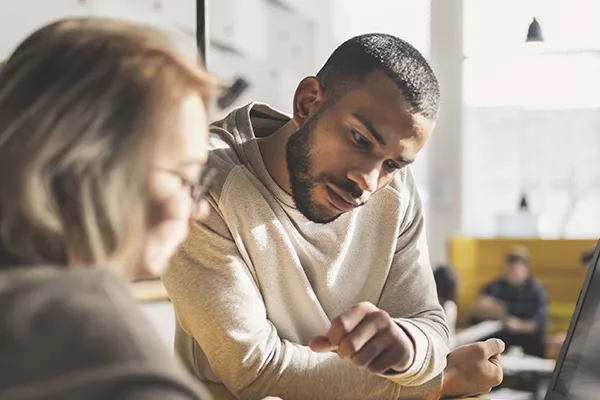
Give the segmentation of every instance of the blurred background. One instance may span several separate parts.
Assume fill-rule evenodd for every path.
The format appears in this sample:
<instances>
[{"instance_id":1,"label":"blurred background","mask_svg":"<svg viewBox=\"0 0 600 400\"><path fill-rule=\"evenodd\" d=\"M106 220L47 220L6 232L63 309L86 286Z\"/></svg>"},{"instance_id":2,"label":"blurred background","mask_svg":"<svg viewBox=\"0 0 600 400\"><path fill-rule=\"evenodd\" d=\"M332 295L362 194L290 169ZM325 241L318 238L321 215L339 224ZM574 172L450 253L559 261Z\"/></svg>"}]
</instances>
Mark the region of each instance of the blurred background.
<instances>
[{"instance_id":1,"label":"blurred background","mask_svg":"<svg viewBox=\"0 0 600 400\"><path fill-rule=\"evenodd\" d=\"M545 324L546 358L554 359L574 309L586 271L581 266L582 254L592 249L600 235L600 24L596 23L600 8L598 0L277 0L0 0L0 60L6 58L18 43L39 26L66 16L99 16L127 19L155 26L165 31L185 54L196 58L198 37L205 37L207 67L222 83L225 88L213 114L213 120L250 101L264 102L289 113L295 87L303 77L315 74L338 44L355 35L368 32L388 32L414 44L430 61L441 83L442 109L435 133L413 166L425 204L432 266L449 265L456 275L457 332L467 327L483 286L506 274L508 254L518 245L525 249L528 274L539 280L547 292L547 320ZM170 305L142 287L140 296L167 341L171 342L173 317Z\"/></svg>"}]
</instances>

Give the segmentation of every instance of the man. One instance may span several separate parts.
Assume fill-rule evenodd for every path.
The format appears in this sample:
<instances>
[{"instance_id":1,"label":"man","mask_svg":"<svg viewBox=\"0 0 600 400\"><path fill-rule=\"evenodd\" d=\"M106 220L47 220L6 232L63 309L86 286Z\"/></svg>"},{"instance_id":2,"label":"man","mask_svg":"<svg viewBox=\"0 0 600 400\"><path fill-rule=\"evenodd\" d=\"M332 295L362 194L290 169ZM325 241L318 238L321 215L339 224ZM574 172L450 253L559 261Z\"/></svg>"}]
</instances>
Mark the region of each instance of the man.
<instances>
[{"instance_id":1,"label":"man","mask_svg":"<svg viewBox=\"0 0 600 400\"><path fill-rule=\"evenodd\" d=\"M474 310L474 322L483 319L496 319L504 321L504 329L498 337L505 342L507 347L520 346L526 354L542 357L545 355L545 339L544 334L547 317L547 297L545 289L541 283L534 278L530 276L528 250L521 247L515 247L506 254L505 265L505 275L490 283L483 288L481 296Z\"/></svg>"},{"instance_id":2,"label":"man","mask_svg":"<svg viewBox=\"0 0 600 400\"><path fill-rule=\"evenodd\" d=\"M441 373L446 363L448 334L428 259L421 200L409 167L433 130L439 107L439 85L427 62L411 45L391 35L373 34L356 37L338 47L316 77L302 79L294 95L292 118L261 104L251 104L237 110L213 126L209 164L219 171L211 194L212 216L192 228L189 238L164 280L177 314L176 348L190 369L218 393L218 399L233 395L241 399L257 399L271 394L286 399L389 399L457 394L476 392L498 383L501 342L493 341L462 349L450 357L443 389ZM487 378L469 386L469 375L478 374Z\"/></svg>"}]
</instances>

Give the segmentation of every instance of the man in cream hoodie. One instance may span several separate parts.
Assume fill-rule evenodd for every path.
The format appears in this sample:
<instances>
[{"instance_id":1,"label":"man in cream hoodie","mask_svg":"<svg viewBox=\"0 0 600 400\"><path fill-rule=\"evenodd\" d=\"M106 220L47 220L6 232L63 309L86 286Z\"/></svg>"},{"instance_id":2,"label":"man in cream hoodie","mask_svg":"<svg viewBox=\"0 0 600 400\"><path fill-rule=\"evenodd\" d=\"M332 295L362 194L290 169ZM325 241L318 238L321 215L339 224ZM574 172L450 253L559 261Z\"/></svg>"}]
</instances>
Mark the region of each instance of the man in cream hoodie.
<instances>
[{"instance_id":1,"label":"man in cream hoodie","mask_svg":"<svg viewBox=\"0 0 600 400\"><path fill-rule=\"evenodd\" d=\"M455 368L443 375L448 353L448 329L437 296L426 244L422 205L410 166L433 131L439 108L439 85L428 63L413 46L391 35L371 34L352 38L337 48L316 77L302 79L295 93L291 118L263 104L253 103L236 110L211 128L209 165L218 171L215 185L210 193L211 217L194 225L184 246L163 279L177 313L176 349L190 370L213 388L217 398L227 395L243 399L258 399L271 394L286 399L378 399L423 398L480 391L463 387L466 375ZM469 361L497 371L498 344L491 343ZM473 366L468 373L481 371Z\"/></svg>"}]
</instances>

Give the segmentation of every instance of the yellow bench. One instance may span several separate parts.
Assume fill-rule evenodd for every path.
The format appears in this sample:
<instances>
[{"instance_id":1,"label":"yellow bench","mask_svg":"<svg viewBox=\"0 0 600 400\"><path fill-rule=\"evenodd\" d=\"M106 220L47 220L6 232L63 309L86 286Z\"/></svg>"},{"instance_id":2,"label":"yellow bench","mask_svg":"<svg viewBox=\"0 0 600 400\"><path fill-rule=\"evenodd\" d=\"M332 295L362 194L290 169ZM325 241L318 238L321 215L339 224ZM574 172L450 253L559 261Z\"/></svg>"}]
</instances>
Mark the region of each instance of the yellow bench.
<instances>
[{"instance_id":1,"label":"yellow bench","mask_svg":"<svg viewBox=\"0 0 600 400\"><path fill-rule=\"evenodd\" d=\"M549 302L549 319L547 329L549 333L566 331L578 297L585 275L579 264L580 255L585 251L592 249L598 240L592 239L480 239L464 237L452 237L449 242L449 260L460 278L457 303L459 312L458 326L466 326L474 302L483 286L502 274L505 253L514 245L525 245L529 250L532 275L541 281L547 289Z\"/></svg>"}]
</instances>

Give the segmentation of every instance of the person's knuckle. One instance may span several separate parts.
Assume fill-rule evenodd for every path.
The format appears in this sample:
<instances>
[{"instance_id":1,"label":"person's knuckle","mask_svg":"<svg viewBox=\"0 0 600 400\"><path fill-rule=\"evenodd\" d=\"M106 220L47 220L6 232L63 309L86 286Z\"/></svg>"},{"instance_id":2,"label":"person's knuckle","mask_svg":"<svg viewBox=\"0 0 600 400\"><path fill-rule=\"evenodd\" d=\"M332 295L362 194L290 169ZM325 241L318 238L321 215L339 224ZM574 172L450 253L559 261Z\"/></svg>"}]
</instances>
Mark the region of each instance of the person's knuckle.
<instances>
[{"instance_id":1,"label":"person's knuckle","mask_svg":"<svg viewBox=\"0 0 600 400\"><path fill-rule=\"evenodd\" d=\"M346 347L342 346L338 346L337 351L338 356L343 359L345 360L351 358L352 354L347 351Z\"/></svg>"},{"instance_id":2,"label":"person's knuckle","mask_svg":"<svg viewBox=\"0 0 600 400\"><path fill-rule=\"evenodd\" d=\"M373 314L373 318L376 323L380 329L388 329L393 326L392 321L388 313L382 310L379 310Z\"/></svg>"},{"instance_id":3,"label":"person's knuckle","mask_svg":"<svg viewBox=\"0 0 600 400\"><path fill-rule=\"evenodd\" d=\"M385 326L386 337L387 336L389 341L391 341L392 346L400 347L399 350L403 350L406 342L410 340L404 331L398 326L393 323Z\"/></svg>"},{"instance_id":4,"label":"person's knuckle","mask_svg":"<svg viewBox=\"0 0 600 400\"><path fill-rule=\"evenodd\" d=\"M377 307L372 303L368 301L363 301L359 303L358 302L357 308L367 311L371 311Z\"/></svg>"},{"instance_id":5,"label":"person's knuckle","mask_svg":"<svg viewBox=\"0 0 600 400\"><path fill-rule=\"evenodd\" d=\"M374 374L378 374L384 372L387 368L377 361L373 361L367 368L370 373Z\"/></svg>"},{"instance_id":6,"label":"person's knuckle","mask_svg":"<svg viewBox=\"0 0 600 400\"><path fill-rule=\"evenodd\" d=\"M483 343L488 346L491 354L500 354L503 350L503 342L498 339L494 338L492 338Z\"/></svg>"},{"instance_id":7,"label":"person's knuckle","mask_svg":"<svg viewBox=\"0 0 600 400\"><path fill-rule=\"evenodd\" d=\"M345 338L340 342L340 347L343 348L348 355L352 355L356 353L359 350L358 345L355 340L356 339L350 338Z\"/></svg>"},{"instance_id":8,"label":"person's knuckle","mask_svg":"<svg viewBox=\"0 0 600 400\"><path fill-rule=\"evenodd\" d=\"M368 362L368 354L366 354L362 352L355 354L351 359L354 364L355 365L359 367L366 367L366 366Z\"/></svg>"},{"instance_id":9,"label":"person's knuckle","mask_svg":"<svg viewBox=\"0 0 600 400\"><path fill-rule=\"evenodd\" d=\"M333 321L332 325L333 325L335 329L339 330L345 333L349 332L350 328L350 322L349 318L345 315L341 315L337 317Z\"/></svg>"},{"instance_id":10,"label":"person's knuckle","mask_svg":"<svg viewBox=\"0 0 600 400\"><path fill-rule=\"evenodd\" d=\"M472 349L473 357L474 357L478 360L485 358L486 353L483 344L479 343L477 343Z\"/></svg>"}]
</instances>

